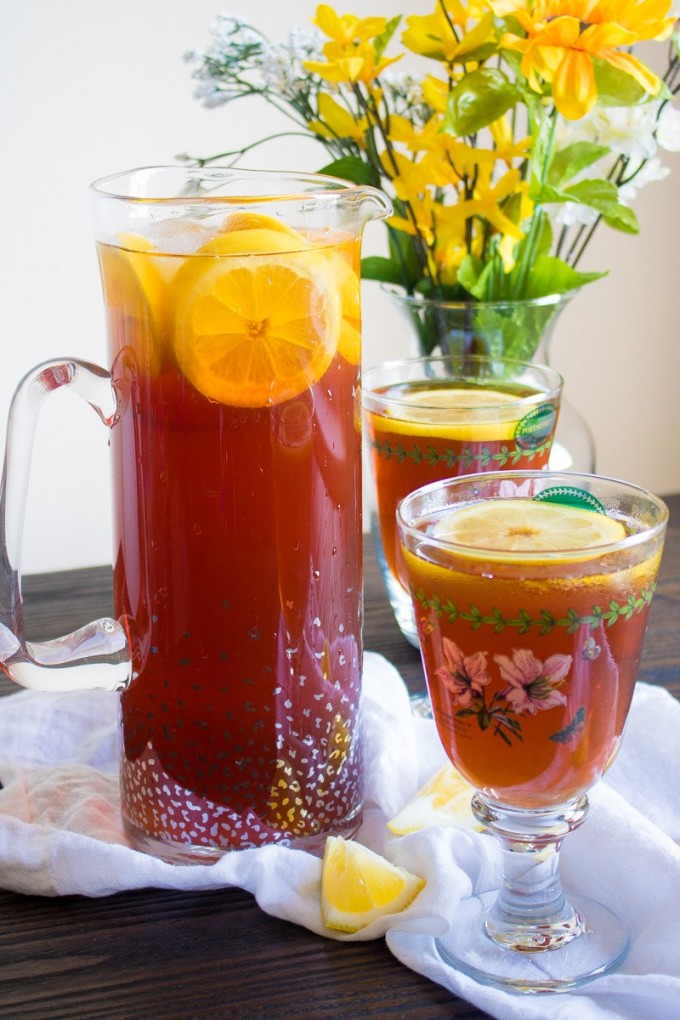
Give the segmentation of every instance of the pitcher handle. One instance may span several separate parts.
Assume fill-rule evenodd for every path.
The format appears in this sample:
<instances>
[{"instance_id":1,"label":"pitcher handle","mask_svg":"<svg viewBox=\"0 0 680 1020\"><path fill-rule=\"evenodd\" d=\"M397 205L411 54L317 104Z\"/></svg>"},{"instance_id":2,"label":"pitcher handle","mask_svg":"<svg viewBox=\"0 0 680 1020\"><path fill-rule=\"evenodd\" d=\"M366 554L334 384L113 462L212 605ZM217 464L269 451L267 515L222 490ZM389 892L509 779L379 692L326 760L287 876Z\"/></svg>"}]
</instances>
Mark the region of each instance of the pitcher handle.
<instances>
[{"instance_id":1,"label":"pitcher handle","mask_svg":"<svg viewBox=\"0 0 680 1020\"><path fill-rule=\"evenodd\" d=\"M32 451L38 417L45 400L57 389L68 387L92 407L109 429L117 418L117 398L109 372L96 365L75 359L47 361L33 369L23 378L12 399L8 421L5 459L0 491L0 666L8 678L24 687L52 692L98 689L113 691L123 689L129 684L132 672L130 651L125 631L119 622L110 618L99 619L61 638L39 642L28 642L25 636L22 600L20 558Z\"/></svg>"}]
</instances>

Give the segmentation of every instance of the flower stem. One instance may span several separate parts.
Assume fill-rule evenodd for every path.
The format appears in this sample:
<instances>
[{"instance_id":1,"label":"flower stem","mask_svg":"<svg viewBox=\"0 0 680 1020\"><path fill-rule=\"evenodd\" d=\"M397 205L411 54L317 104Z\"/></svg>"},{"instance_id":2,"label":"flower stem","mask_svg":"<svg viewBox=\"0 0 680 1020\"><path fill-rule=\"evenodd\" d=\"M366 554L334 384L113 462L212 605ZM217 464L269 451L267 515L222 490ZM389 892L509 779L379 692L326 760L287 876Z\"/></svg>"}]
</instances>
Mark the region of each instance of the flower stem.
<instances>
[{"instance_id":1,"label":"flower stem","mask_svg":"<svg viewBox=\"0 0 680 1020\"><path fill-rule=\"evenodd\" d=\"M535 204L528 233L525 238L521 260L516 272L513 269L514 280L513 299L522 299L525 295L531 270L536 257L536 251L544 226L545 214L538 200ZM544 145L540 147L542 159L536 175L540 188L546 184L553 153L557 120L557 112L554 107L547 122L547 137ZM544 120L539 132L540 137L546 130L546 123Z\"/></svg>"}]
</instances>

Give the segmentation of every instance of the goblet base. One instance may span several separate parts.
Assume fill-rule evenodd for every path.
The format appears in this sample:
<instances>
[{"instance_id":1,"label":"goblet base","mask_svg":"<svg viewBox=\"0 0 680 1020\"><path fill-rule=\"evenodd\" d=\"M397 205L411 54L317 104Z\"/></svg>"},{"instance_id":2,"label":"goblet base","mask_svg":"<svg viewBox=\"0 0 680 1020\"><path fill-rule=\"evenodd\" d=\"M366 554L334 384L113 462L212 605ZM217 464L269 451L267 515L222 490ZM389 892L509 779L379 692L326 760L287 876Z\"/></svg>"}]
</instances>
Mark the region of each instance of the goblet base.
<instances>
[{"instance_id":1,"label":"goblet base","mask_svg":"<svg viewBox=\"0 0 680 1020\"><path fill-rule=\"evenodd\" d=\"M445 963L482 983L519 994L569 991L616 969L624 959L628 948L628 935L616 915L597 901L570 896L577 920L574 931L550 931L546 924L545 941L553 944L553 948L541 948L534 931L528 931L524 947L511 949L497 943L487 932L485 924L487 910L495 903L497 892L462 901L456 912L455 921L450 931L435 940L436 950Z\"/></svg>"}]
</instances>

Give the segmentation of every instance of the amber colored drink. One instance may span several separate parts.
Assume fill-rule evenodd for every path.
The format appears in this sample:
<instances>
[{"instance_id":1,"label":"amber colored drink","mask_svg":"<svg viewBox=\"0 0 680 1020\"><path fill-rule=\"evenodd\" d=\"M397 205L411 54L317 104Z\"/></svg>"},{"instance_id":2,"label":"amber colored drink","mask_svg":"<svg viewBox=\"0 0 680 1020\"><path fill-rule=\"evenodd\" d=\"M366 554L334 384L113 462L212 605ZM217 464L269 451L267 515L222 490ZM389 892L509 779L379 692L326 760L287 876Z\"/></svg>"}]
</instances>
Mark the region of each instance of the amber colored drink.
<instances>
[{"instance_id":1,"label":"amber colored drink","mask_svg":"<svg viewBox=\"0 0 680 1020\"><path fill-rule=\"evenodd\" d=\"M330 831L350 833L359 824L362 799L361 745L357 720L361 663L361 597L360 436L356 408L358 384L358 241L337 239L326 249L305 237L307 251L288 254L283 230L273 253L266 248L274 231L245 216L245 234L258 235L253 253L232 243L227 230L215 241L196 225L197 249L187 254L160 253L142 238L124 237L118 247L99 245L114 378L121 411L112 431L115 545L115 612L125 620L134 657L135 680L122 697L122 806L125 825L137 846L160 840L206 853L295 839L313 843ZM214 355L214 346L242 327L241 297L253 305L247 340L261 334L271 339L260 365L250 363L260 349L244 345L227 364ZM307 347L316 336L327 345L302 371L278 345L277 329L293 331ZM261 379L269 372L277 388L263 391ZM183 227L182 244L191 243L191 225Z\"/></svg>"},{"instance_id":2,"label":"amber colored drink","mask_svg":"<svg viewBox=\"0 0 680 1020\"><path fill-rule=\"evenodd\" d=\"M545 393L524 383L510 380L463 380L455 377L451 379L411 381L382 386L369 393L365 389L366 431L369 445L379 530L387 566L396 580L400 581L399 552L395 512L400 499L419 487L444 478L506 468L542 468L548 463L557 418L558 394L547 397Z\"/></svg>"},{"instance_id":3,"label":"amber colored drink","mask_svg":"<svg viewBox=\"0 0 680 1020\"><path fill-rule=\"evenodd\" d=\"M589 789L615 757L632 697L646 623L660 557L659 541L643 553L630 548L600 557L593 554L554 555L533 562L518 555L504 561L501 553L472 555L436 548L424 538L420 548L404 551L434 715L441 741L454 764L477 789L493 800L510 807L534 809L563 803Z\"/></svg>"}]
</instances>

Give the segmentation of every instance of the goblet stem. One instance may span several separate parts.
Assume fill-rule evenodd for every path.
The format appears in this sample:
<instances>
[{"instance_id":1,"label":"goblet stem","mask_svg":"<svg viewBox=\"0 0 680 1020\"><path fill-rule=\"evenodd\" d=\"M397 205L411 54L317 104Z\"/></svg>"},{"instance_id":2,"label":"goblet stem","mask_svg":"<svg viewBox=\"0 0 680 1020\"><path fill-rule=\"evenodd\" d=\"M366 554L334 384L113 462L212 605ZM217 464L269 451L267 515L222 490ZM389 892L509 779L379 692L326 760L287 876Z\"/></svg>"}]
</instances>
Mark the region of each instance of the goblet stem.
<instances>
[{"instance_id":1,"label":"goblet stem","mask_svg":"<svg viewBox=\"0 0 680 1020\"><path fill-rule=\"evenodd\" d=\"M532 811L501 807L477 792L471 801L476 817L500 843L503 871L500 891L474 895L459 904L450 929L434 943L443 961L484 983L520 993L564 992L615 969L626 954L627 934L617 917L600 903L577 895L572 906L563 893L559 870L559 852L564 837L583 823L589 807L585 795L555 808Z\"/></svg>"},{"instance_id":2,"label":"goblet stem","mask_svg":"<svg viewBox=\"0 0 680 1020\"><path fill-rule=\"evenodd\" d=\"M484 914L483 921L486 932L499 945L524 953L540 952L561 948L586 931L583 917L567 901L562 888L559 869L559 853L564 836L582 824L588 811L588 799L584 796L556 808L530 811L501 807L478 793L473 797L472 806L476 817L499 841L502 854L502 882L497 898Z\"/></svg>"}]
</instances>

